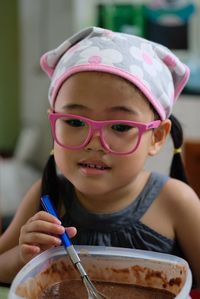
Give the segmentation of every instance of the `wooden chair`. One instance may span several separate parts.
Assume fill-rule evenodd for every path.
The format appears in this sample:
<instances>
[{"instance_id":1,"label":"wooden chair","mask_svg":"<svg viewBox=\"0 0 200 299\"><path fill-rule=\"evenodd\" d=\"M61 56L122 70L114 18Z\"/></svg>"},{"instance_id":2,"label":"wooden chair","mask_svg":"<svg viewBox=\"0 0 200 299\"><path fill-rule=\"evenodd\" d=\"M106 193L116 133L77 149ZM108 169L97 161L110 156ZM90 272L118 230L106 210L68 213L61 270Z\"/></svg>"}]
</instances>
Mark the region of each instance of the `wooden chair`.
<instances>
[{"instance_id":1,"label":"wooden chair","mask_svg":"<svg viewBox=\"0 0 200 299\"><path fill-rule=\"evenodd\" d=\"M192 188L195 190L199 197L200 197L200 141L192 140L187 140L184 145L184 160L185 164L186 172L188 176L189 182Z\"/></svg>"}]
</instances>

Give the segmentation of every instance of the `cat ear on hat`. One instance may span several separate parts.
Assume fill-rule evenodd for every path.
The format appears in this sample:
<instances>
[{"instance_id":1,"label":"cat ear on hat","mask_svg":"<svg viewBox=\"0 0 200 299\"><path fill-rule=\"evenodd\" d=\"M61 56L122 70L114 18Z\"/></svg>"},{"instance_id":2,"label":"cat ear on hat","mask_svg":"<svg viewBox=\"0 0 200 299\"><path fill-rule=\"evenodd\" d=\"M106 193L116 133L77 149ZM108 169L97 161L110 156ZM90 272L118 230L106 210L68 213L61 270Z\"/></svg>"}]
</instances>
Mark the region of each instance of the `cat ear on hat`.
<instances>
[{"instance_id":1,"label":"cat ear on hat","mask_svg":"<svg viewBox=\"0 0 200 299\"><path fill-rule=\"evenodd\" d=\"M175 102L179 95L180 94L189 78L190 72L189 67L180 61L178 57L172 52L167 48L159 44L157 44L156 48L155 46L155 51L160 59L161 59L166 66L170 72L172 77L174 88L174 94L173 98Z\"/></svg>"},{"instance_id":2,"label":"cat ear on hat","mask_svg":"<svg viewBox=\"0 0 200 299\"><path fill-rule=\"evenodd\" d=\"M55 68L60 58L71 46L70 40L67 40L60 45L60 46L53 50L46 52L48 53L43 54L40 60L40 63L41 67L46 74L51 78L53 74Z\"/></svg>"},{"instance_id":3,"label":"cat ear on hat","mask_svg":"<svg viewBox=\"0 0 200 299\"><path fill-rule=\"evenodd\" d=\"M54 50L49 51L42 55L40 62L41 67L46 74L51 78L54 72L56 66L58 62L64 53L80 41L88 36L88 38L93 31L94 29L94 27L89 27L85 29L84 29L70 37L70 38L66 40Z\"/></svg>"}]
</instances>

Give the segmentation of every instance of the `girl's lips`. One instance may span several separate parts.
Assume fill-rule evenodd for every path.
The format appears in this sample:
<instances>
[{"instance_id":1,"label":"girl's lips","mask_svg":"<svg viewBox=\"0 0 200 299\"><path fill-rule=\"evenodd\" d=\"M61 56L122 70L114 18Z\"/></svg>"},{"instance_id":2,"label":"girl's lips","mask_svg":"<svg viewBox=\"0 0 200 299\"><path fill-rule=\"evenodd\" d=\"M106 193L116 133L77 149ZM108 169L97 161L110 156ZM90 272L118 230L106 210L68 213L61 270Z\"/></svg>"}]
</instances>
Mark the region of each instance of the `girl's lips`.
<instances>
[{"instance_id":1,"label":"girl's lips","mask_svg":"<svg viewBox=\"0 0 200 299\"><path fill-rule=\"evenodd\" d=\"M97 161L85 161L78 163L78 165L83 173L86 175L97 175L102 174L106 172L111 169L111 168L104 163Z\"/></svg>"},{"instance_id":2,"label":"girl's lips","mask_svg":"<svg viewBox=\"0 0 200 299\"><path fill-rule=\"evenodd\" d=\"M78 165L84 168L94 169L101 170L107 170L112 168L109 167L105 164L101 162L81 162L79 163L78 164Z\"/></svg>"}]
</instances>

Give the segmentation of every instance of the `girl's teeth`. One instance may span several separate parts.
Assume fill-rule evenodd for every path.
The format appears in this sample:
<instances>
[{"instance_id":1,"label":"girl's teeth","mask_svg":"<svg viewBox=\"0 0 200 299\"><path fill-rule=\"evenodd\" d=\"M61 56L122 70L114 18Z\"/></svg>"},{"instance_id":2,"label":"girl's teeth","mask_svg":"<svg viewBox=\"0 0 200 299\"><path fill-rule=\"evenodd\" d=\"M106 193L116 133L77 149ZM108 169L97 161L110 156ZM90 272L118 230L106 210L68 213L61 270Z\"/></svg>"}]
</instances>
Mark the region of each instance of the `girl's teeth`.
<instances>
[{"instance_id":1,"label":"girl's teeth","mask_svg":"<svg viewBox=\"0 0 200 299\"><path fill-rule=\"evenodd\" d=\"M91 164L83 164L84 167L95 168L100 169L101 170L106 168L104 167L99 165Z\"/></svg>"},{"instance_id":2,"label":"girl's teeth","mask_svg":"<svg viewBox=\"0 0 200 299\"><path fill-rule=\"evenodd\" d=\"M88 167L93 168L95 168L95 165L91 164L88 164Z\"/></svg>"}]
</instances>

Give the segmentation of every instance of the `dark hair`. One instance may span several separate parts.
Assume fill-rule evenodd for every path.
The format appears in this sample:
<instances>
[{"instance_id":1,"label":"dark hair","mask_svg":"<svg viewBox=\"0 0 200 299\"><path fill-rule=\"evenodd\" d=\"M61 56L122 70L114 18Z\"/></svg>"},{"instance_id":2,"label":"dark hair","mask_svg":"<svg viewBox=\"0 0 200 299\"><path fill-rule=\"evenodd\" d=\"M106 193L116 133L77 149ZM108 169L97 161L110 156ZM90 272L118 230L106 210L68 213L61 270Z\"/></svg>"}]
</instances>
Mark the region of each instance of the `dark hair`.
<instances>
[{"instance_id":1,"label":"dark hair","mask_svg":"<svg viewBox=\"0 0 200 299\"><path fill-rule=\"evenodd\" d=\"M59 195L58 180L55 163L54 156L55 155L51 154L44 168L43 172L42 181L41 196L46 195L48 194L54 203L55 207L58 208L58 203L59 203L58 199Z\"/></svg>"},{"instance_id":2,"label":"dark hair","mask_svg":"<svg viewBox=\"0 0 200 299\"><path fill-rule=\"evenodd\" d=\"M181 124L175 116L171 114L169 118L171 120L172 126L170 134L171 134L172 139L174 147L174 152L172 161L170 169L170 177L178 179L188 184L188 180L186 175L184 165L182 159L181 153L181 149L183 144L183 132Z\"/></svg>"}]
</instances>

